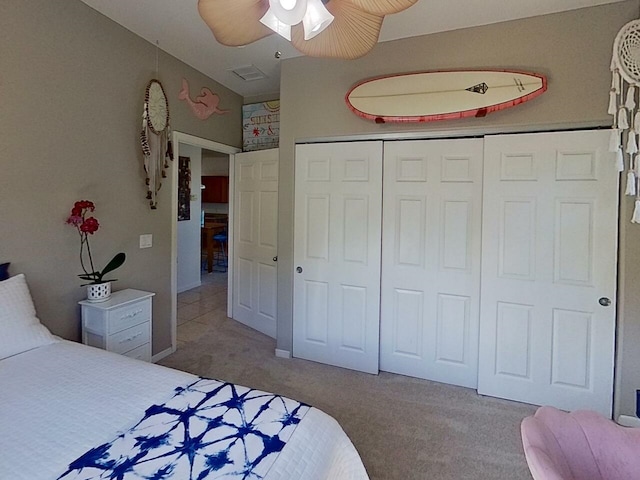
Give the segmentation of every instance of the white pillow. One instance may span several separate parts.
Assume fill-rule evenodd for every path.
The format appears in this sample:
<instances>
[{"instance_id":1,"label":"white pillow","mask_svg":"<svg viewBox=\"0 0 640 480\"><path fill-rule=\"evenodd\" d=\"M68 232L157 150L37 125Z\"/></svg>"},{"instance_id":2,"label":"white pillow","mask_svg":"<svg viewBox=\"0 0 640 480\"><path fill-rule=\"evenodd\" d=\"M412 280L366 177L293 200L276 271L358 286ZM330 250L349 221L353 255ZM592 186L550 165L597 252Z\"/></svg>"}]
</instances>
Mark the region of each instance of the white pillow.
<instances>
[{"instance_id":1,"label":"white pillow","mask_svg":"<svg viewBox=\"0 0 640 480\"><path fill-rule=\"evenodd\" d=\"M42 324L36 316L35 308L24 275L20 274L0 282L0 359L58 341Z\"/></svg>"}]
</instances>

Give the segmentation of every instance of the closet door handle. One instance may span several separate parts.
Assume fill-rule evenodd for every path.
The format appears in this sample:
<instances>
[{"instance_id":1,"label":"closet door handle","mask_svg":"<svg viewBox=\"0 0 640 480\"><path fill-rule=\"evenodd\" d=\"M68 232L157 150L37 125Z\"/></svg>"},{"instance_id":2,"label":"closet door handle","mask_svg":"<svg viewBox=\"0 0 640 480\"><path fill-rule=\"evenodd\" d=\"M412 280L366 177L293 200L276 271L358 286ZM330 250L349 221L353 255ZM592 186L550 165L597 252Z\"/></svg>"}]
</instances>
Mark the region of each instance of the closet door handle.
<instances>
[{"instance_id":1,"label":"closet door handle","mask_svg":"<svg viewBox=\"0 0 640 480\"><path fill-rule=\"evenodd\" d=\"M277 262L278 260L278 256L274 256L272 260L274 261L272 262Z\"/></svg>"},{"instance_id":2,"label":"closet door handle","mask_svg":"<svg viewBox=\"0 0 640 480\"><path fill-rule=\"evenodd\" d=\"M303 268L299 266L296 269L297 273L299 273L299 274L303 272Z\"/></svg>"}]
</instances>

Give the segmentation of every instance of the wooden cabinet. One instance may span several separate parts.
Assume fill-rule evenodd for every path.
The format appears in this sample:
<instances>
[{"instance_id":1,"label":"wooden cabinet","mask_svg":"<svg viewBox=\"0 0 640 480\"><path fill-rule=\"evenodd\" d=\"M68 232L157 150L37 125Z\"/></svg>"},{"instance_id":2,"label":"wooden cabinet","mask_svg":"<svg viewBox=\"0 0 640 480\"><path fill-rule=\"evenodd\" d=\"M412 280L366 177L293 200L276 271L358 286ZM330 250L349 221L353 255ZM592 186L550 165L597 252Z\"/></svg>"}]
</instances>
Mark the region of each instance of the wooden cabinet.
<instances>
[{"instance_id":1,"label":"wooden cabinet","mask_svg":"<svg viewBox=\"0 0 640 480\"><path fill-rule=\"evenodd\" d=\"M131 289L126 289L113 293L109 299L103 302L96 303L85 300L80 302L82 318L82 340L84 344L100 348L129 357L151 362L151 342L152 299L153 293Z\"/></svg>"},{"instance_id":2,"label":"wooden cabinet","mask_svg":"<svg viewBox=\"0 0 640 480\"><path fill-rule=\"evenodd\" d=\"M202 203L229 203L229 177L223 176L202 176L201 181L205 188L202 192Z\"/></svg>"}]
</instances>

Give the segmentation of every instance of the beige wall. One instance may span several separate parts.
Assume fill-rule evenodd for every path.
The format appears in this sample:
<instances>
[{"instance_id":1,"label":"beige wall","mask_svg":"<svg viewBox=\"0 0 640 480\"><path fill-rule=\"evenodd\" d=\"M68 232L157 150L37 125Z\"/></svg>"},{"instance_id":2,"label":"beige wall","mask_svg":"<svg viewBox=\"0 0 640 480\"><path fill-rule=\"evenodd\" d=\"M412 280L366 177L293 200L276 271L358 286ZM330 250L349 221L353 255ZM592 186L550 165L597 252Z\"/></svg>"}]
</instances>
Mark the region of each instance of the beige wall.
<instances>
[{"instance_id":1,"label":"beige wall","mask_svg":"<svg viewBox=\"0 0 640 480\"><path fill-rule=\"evenodd\" d=\"M292 287L294 146L296 141L312 139L360 135L377 138L403 133L416 136L434 135L441 131L487 132L491 131L548 129L612 124L607 111L612 43L620 26L637 17L639 2L635 0L616 4L379 44L370 54L354 62L301 57L284 61L282 65L279 211L278 334L277 345L279 349L292 350ZM344 95L355 82L369 77L393 73L456 68L503 68L538 72L547 75L549 83L548 92L533 101L505 111L490 114L485 118L421 124L393 124L379 125L356 116L349 111L344 102ZM626 241L623 256L625 260L625 298L620 308L624 335L621 345L622 357L618 372L621 388L618 398L622 411L633 411L633 390L640 387L640 297L629 282L632 276L640 277L640 227L625 224L623 235ZM630 204L625 198L622 215L628 219Z\"/></svg>"},{"instance_id":2,"label":"beige wall","mask_svg":"<svg viewBox=\"0 0 640 480\"><path fill-rule=\"evenodd\" d=\"M241 146L241 97L163 52L159 56L159 71L156 75L156 48L77 0L22 0L3 2L0 18L0 218L0 260L12 262L11 273L26 273L40 318L54 333L70 339L79 339L79 310L75 302L85 297L85 292L79 288L78 235L64 222L75 200L90 199L96 203L101 228L91 240L97 263L102 266L115 252L124 251L128 257L124 266L117 271L116 290L130 287L156 292L154 300L153 345L154 354L170 348L170 287L171 211L169 174L160 193L158 210L150 210L146 199L139 141L144 90L148 81L157 76L163 83L169 99L172 129L234 146ZM221 96L223 108L230 109L231 113L201 121L193 116L185 103L176 99L184 75L194 90L206 85ZM153 248L142 250L138 248L138 235L153 233Z\"/></svg>"},{"instance_id":3,"label":"beige wall","mask_svg":"<svg viewBox=\"0 0 640 480\"><path fill-rule=\"evenodd\" d=\"M202 176L229 176L229 155L203 150L202 155Z\"/></svg>"},{"instance_id":4,"label":"beige wall","mask_svg":"<svg viewBox=\"0 0 640 480\"><path fill-rule=\"evenodd\" d=\"M252 96L244 97L243 103L246 105L247 104L259 103L277 100L279 99L279 93L267 93L269 94L256 95Z\"/></svg>"}]
</instances>

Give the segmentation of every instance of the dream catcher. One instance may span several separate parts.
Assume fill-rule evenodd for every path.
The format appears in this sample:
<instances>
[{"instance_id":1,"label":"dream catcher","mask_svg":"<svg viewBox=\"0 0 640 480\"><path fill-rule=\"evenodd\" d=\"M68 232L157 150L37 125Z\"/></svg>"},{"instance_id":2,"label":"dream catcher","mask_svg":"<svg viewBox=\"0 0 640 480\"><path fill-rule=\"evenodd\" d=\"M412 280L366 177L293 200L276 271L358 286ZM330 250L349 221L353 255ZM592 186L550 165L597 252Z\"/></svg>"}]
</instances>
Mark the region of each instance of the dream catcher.
<instances>
[{"instance_id":1,"label":"dream catcher","mask_svg":"<svg viewBox=\"0 0 640 480\"><path fill-rule=\"evenodd\" d=\"M293 46L303 54L314 57L328 57L350 59L361 57L370 51L376 44L385 15L393 14L407 9L419 0L198 0L199 13L211 30L219 43L229 46L240 46L249 44L274 33L278 34L290 41Z\"/></svg>"},{"instance_id":2,"label":"dream catcher","mask_svg":"<svg viewBox=\"0 0 640 480\"><path fill-rule=\"evenodd\" d=\"M640 113L636 100L638 88L640 84L640 20L634 20L623 26L616 37L613 48L613 56L611 64L612 80L608 113L614 117L610 143L610 150L616 153L616 160L619 172L623 172L627 167L627 174L625 194L635 197L635 206L631 222L640 224L640 173L638 139L640 132Z\"/></svg>"},{"instance_id":3,"label":"dream catcher","mask_svg":"<svg viewBox=\"0 0 640 480\"><path fill-rule=\"evenodd\" d=\"M153 78L148 84L145 91L145 95L142 130L140 134L142 150L144 158L144 167L147 175L146 184L148 189L146 198L150 201L151 209L157 209L157 195L163 179L167 176L165 170L169 165L168 161L173 159L170 137L170 123L168 101L161 83Z\"/></svg>"}]
</instances>

